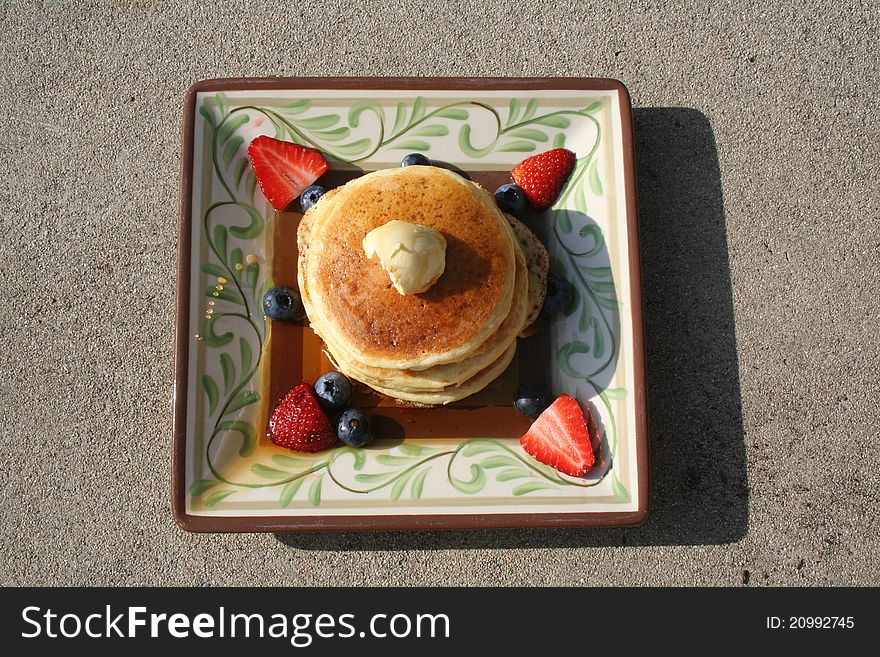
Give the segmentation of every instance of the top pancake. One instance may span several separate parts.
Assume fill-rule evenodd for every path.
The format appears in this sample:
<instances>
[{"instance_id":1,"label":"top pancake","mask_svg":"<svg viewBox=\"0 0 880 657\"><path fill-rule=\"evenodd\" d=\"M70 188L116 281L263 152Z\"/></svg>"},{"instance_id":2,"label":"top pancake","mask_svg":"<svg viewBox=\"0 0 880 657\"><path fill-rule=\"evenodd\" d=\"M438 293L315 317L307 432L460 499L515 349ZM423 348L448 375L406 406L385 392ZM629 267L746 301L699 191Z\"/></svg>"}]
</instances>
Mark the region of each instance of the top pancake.
<instances>
[{"instance_id":1,"label":"top pancake","mask_svg":"<svg viewBox=\"0 0 880 657\"><path fill-rule=\"evenodd\" d=\"M457 389L495 362L508 351L525 325L530 310L531 294L529 287L530 273L525 255L519 245L515 244L516 267L514 293L510 312L495 332L477 349L460 362L437 365L423 370L408 370L368 367L353 359L343 346L334 344L324 328L313 320L312 327L324 340L334 365L349 377L381 390L407 391L411 393L436 392L445 389L449 392L460 393L465 388ZM458 399L453 395L446 395L444 403ZM436 403L432 398L424 403Z\"/></svg>"},{"instance_id":2,"label":"top pancake","mask_svg":"<svg viewBox=\"0 0 880 657\"><path fill-rule=\"evenodd\" d=\"M300 256L298 267L299 285L311 319L332 335L332 341L345 347L352 357L368 366L416 370L459 361L481 346L508 315L511 307L516 267L513 237L491 195L480 187L443 168L414 166L373 172L352 181L323 198L308 211L301 222L298 237ZM395 218L430 227L442 233L447 242L445 272L427 292L414 295L399 295L377 259L367 259L361 243L367 233Z\"/></svg>"}]
</instances>

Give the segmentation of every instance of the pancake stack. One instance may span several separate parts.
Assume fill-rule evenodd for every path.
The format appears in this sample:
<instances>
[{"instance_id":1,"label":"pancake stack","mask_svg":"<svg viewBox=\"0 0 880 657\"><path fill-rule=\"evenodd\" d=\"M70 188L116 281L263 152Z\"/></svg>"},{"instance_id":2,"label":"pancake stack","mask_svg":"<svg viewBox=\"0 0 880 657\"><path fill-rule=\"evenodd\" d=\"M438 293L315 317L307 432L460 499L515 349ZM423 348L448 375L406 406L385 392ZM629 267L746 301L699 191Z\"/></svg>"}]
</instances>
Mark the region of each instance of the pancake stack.
<instances>
[{"instance_id":1,"label":"pancake stack","mask_svg":"<svg viewBox=\"0 0 880 657\"><path fill-rule=\"evenodd\" d=\"M311 326L325 343L327 354L341 372L392 398L425 405L447 404L482 390L506 369L515 354L517 336L535 319L543 301L548 261L547 252L526 226L500 212L492 196L481 187L450 171L438 167L414 166L372 172L324 195L304 216L298 230L298 284ZM445 273L425 293L401 295L375 258L368 259L361 244L368 232L395 219L426 226L440 232L447 242Z\"/></svg>"}]
</instances>

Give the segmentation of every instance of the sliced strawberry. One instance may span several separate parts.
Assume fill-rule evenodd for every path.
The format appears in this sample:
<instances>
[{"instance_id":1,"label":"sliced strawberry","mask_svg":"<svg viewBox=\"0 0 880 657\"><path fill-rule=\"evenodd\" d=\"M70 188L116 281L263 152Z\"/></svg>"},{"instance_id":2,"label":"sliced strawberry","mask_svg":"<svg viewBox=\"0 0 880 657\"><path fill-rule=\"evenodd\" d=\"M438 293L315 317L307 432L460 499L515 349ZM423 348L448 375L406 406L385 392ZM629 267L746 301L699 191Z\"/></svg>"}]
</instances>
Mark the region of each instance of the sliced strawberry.
<instances>
[{"instance_id":1,"label":"sliced strawberry","mask_svg":"<svg viewBox=\"0 0 880 657\"><path fill-rule=\"evenodd\" d=\"M581 476L591 469L595 460L587 420L578 402L566 393L559 397L540 415L520 441L525 451L539 461L571 476Z\"/></svg>"},{"instance_id":2,"label":"sliced strawberry","mask_svg":"<svg viewBox=\"0 0 880 657\"><path fill-rule=\"evenodd\" d=\"M540 211L550 207L556 199L564 184L574 168L576 157L574 152L559 147L525 159L514 168L511 173L514 182L522 189L533 208Z\"/></svg>"},{"instance_id":3,"label":"sliced strawberry","mask_svg":"<svg viewBox=\"0 0 880 657\"><path fill-rule=\"evenodd\" d=\"M281 209L286 207L328 169L328 164L320 151L266 136L259 136L252 141L248 149L248 153L256 178L265 197L274 208Z\"/></svg>"},{"instance_id":4,"label":"sliced strawberry","mask_svg":"<svg viewBox=\"0 0 880 657\"><path fill-rule=\"evenodd\" d=\"M316 400L310 387L302 382L289 391L272 413L269 421L268 436L273 443L282 447L297 451L314 452L331 447L337 442L337 437L324 413Z\"/></svg>"}]
</instances>

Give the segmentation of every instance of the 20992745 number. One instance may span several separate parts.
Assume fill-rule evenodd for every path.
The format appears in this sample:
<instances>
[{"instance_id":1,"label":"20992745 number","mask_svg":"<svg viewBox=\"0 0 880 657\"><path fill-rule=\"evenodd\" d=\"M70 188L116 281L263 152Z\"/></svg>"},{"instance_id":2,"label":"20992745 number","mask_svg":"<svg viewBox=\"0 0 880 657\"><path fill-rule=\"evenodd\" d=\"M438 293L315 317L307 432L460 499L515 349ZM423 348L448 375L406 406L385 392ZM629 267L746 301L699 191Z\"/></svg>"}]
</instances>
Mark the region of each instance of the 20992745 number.
<instances>
[{"instance_id":1,"label":"20992745 number","mask_svg":"<svg viewBox=\"0 0 880 657\"><path fill-rule=\"evenodd\" d=\"M849 617L825 616L823 617L796 617L794 616L789 618L788 629L852 629L854 626L854 617Z\"/></svg>"}]
</instances>

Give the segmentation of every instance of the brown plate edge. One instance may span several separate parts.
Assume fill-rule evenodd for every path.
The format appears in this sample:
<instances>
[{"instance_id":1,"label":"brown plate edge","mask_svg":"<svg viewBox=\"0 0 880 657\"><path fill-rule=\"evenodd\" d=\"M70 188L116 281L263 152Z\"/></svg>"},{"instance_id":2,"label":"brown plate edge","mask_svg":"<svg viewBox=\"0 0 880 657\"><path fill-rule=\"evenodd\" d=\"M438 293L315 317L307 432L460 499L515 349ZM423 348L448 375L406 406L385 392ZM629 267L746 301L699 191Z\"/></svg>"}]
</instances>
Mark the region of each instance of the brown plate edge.
<instances>
[{"instance_id":1,"label":"brown plate edge","mask_svg":"<svg viewBox=\"0 0 880 657\"><path fill-rule=\"evenodd\" d=\"M172 392L173 426L171 492L173 520L184 530L194 532L372 531L381 530L437 530L501 528L612 526L636 525L645 521L649 508L649 477L644 338L638 235L638 226L631 98L626 86L618 80L607 78L356 78L296 78L273 77L212 79L195 82L185 96L181 142L180 199L179 203L174 378ZM450 514L351 516L206 516L187 514L186 509L186 423L189 347L189 323L192 223L192 185L193 139L196 97L199 92L290 88L377 89L519 90L560 89L618 91L622 132L630 274L630 296L633 339L635 427L639 501L637 510L628 512L503 514Z\"/></svg>"},{"instance_id":2,"label":"brown plate edge","mask_svg":"<svg viewBox=\"0 0 880 657\"><path fill-rule=\"evenodd\" d=\"M172 423L172 456L171 491L172 513L177 525L187 530L193 517L186 513L185 497L186 493L186 441L189 341L189 322L192 225L192 168L194 152L193 137L195 117L195 101L203 83L195 83L187 92L184 103L181 134L180 184L179 212L177 226L178 236L177 259L175 343L172 395L173 418Z\"/></svg>"}]
</instances>

